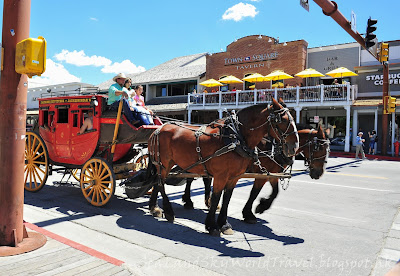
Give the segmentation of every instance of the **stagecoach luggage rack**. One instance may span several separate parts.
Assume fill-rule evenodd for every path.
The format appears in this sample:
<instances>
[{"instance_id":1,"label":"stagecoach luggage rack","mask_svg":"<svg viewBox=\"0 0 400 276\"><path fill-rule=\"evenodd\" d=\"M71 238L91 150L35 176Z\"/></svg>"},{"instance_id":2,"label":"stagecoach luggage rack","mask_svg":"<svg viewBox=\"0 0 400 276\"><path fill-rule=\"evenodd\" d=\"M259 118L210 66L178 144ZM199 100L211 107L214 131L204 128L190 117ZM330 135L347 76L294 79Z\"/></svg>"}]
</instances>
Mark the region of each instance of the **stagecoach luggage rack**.
<instances>
[{"instance_id":1,"label":"stagecoach luggage rack","mask_svg":"<svg viewBox=\"0 0 400 276\"><path fill-rule=\"evenodd\" d=\"M66 96L88 95L103 94L98 87L81 87L74 90L58 91L52 91L49 87L46 92L40 94L41 98L48 98Z\"/></svg>"}]
</instances>

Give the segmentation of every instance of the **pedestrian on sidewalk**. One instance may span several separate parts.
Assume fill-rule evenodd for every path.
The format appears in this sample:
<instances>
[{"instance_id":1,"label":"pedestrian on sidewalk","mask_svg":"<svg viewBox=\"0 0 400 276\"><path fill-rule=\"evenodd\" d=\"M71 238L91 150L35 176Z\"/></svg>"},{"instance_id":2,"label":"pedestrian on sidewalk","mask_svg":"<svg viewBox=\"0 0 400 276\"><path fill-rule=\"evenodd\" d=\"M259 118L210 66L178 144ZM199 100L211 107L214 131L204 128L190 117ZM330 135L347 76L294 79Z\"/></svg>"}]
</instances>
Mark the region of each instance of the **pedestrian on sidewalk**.
<instances>
[{"instance_id":1,"label":"pedestrian on sidewalk","mask_svg":"<svg viewBox=\"0 0 400 276\"><path fill-rule=\"evenodd\" d=\"M361 158L364 159L365 159L365 155L364 153L363 146L365 141L366 140L362 138L363 134L363 132L359 132L357 137L356 138L356 153L355 158L358 159L358 155L360 151L361 155Z\"/></svg>"},{"instance_id":2,"label":"pedestrian on sidewalk","mask_svg":"<svg viewBox=\"0 0 400 276\"><path fill-rule=\"evenodd\" d=\"M369 142L369 153L367 154L371 154L371 151L374 156L376 152L375 145L377 141L377 135L375 130L373 130L371 134L371 132L368 132L369 138L370 139Z\"/></svg>"}]
</instances>

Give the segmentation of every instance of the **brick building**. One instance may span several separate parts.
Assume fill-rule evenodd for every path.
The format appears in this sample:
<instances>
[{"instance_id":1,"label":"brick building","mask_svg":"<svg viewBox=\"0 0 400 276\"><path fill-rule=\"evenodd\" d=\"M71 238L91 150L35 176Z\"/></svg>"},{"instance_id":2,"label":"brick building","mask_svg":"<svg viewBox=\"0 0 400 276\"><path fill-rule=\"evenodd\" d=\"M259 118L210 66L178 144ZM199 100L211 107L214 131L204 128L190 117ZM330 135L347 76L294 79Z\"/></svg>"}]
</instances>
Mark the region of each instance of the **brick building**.
<instances>
[{"instance_id":1,"label":"brick building","mask_svg":"<svg viewBox=\"0 0 400 276\"><path fill-rule=\"evenodd\" d=\"M206 79L210 78L219 79L224 76L231 75L235 76L240 79L254 73L259 73L265 76L275 70L282 70L288 74L293 75L305 69L307 60L307 49L308 43L303 40L293 41L281 43L274 38L268 36L254 35L243 37L228 45L226 51L218 53L207 55L206 64ZM304 81L301 78L295 77L296 78L285 81L288 85L295 86ZM259 89L266 88L270 88L271 84L270 82L255 83L255 88ZM240 89L247 89L251 85L246 81ZM234 86L238 85L231 85L230 89Z\"/></svg>"}]
</instances>

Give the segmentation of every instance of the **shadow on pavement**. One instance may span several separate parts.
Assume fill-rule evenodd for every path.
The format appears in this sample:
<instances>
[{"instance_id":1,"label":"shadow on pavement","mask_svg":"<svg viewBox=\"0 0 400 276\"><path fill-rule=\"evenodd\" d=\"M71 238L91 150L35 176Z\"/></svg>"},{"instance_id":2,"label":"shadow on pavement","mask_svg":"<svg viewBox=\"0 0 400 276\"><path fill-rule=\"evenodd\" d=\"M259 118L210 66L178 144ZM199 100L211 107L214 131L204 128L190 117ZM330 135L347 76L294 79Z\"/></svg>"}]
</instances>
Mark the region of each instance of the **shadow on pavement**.
<instances>
[{"instance_id":1,"label":"shadow on pavement","mask_svg":"<svg viewBox=\"0 0 400 276\"><path fill-rule=\"evenodd\" d=\"M157 219L152 217L148 211L148 197L143 200L133 200L120 196L114 196L112 200L104 207L95 207L89 204L83 197L78 185L64 184L59 186L54 186L46 185L40 192L36 193L25 192L25 204L49 210L53 209L65 215L65 216L36 223L37 226L43 227L66 221L73 221L96 216L120 216L117 220L117 225L122 228L135 230L158 237L189 245L211 249L221 253L222 256L239 257L262 257L265 253L229 246L232 242L228 239L209 236L205 231L204 226L207 211L200 209L188 210L184 209L182 205L172 202L175 213L178 220L174 223L169 223L164 219ZM234 230L246 234L257 236L255 239L268 239L280 242L284 245L303 243L303 239L290 236L276 235L270 227L266 226L268 222L260 219L258 224L252 225L247 224L235 218L228 218ZM198 231L179 222L179 219L186 219L192 222L197 222L202 225L202 230ZM192 196L204 194L204 189L193 189ZM246 186L252 184L252 182L243 182L238 185ZM176 193L170 198L180 198L181 194Z\"/></svg>"}]
</instances>

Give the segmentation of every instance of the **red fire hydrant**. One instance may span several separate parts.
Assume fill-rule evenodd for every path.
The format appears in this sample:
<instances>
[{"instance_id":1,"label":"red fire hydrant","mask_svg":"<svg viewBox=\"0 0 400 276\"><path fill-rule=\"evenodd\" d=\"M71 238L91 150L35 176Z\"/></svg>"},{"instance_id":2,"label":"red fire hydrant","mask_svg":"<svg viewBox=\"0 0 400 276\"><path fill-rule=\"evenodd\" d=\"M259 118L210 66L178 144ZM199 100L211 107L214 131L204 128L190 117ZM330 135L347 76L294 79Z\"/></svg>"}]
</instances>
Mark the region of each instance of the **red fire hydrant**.
<instances>
[{"instance_id":1,"label":"red fire hydrant","mask_svg":"<svg viewBox=\"0 0 400 276\"><path fill-rule=\"evenodd\" d=\"M400 144L399 141L395 141L397 142L394 142L395 151L395 155L397 155L398 157L399 153L399 148Z\"/></svg>"}]
</instances>

